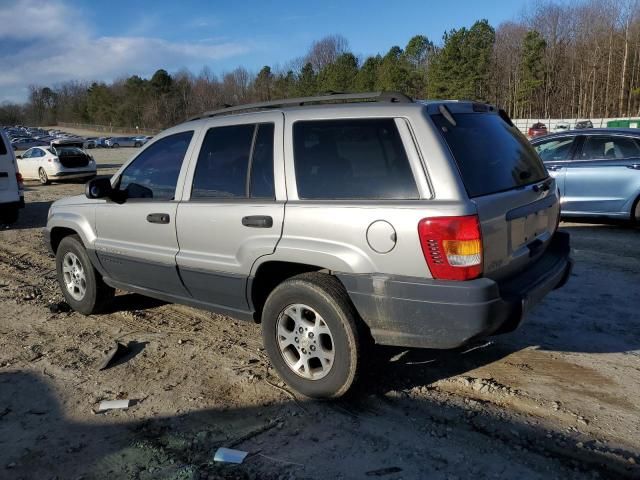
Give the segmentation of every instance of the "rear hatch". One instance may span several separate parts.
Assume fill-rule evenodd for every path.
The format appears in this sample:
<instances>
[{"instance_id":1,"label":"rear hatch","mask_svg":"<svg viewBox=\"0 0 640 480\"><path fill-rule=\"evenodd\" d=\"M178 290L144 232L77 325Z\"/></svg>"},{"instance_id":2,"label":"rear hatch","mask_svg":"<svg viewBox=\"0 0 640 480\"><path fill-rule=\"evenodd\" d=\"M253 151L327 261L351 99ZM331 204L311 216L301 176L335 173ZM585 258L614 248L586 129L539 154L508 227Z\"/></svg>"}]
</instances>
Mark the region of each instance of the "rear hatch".
<instances>
[{"instance_id":1,"label":"rear hatch","mask_svg":"<svg viewBox=\"0 0 640 480\"><path fill-rule=\"evenodd\" d=\"M432 119L454 158L469 197L477 207L483 242L483 276L499 280L520 272L544 253L556 229L560 208L554 180L550 177L537 154L526 138L503 112L497 113L493 107L470 103L442 104L436 113L431 115Z\"/></svg>"},{"instance_id":2,"label":"rear hatch","mask_svg":"<svg viewBox=\"0 0 640 480\"><path fill-rule=\"evenodd\" d=\"M89 155L79 148L70 144L56 145L54 148L59 160L63 167L68 168L77 168L86 167L89 162Z\"/></svg>"}]
</instances>

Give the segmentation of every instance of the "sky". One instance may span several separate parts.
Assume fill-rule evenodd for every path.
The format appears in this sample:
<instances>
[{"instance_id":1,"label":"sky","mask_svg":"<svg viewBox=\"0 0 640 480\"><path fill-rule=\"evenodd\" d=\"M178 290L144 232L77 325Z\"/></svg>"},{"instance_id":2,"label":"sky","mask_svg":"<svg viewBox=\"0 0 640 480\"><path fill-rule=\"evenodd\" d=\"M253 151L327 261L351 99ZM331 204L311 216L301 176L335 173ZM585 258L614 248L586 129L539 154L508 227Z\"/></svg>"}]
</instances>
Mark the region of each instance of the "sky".
<instances>
[{"instance_id":1,"label":"sky","mask_svg":"<svg viewBox=\"0 0 640 480\"><path fill-rule=\"evenodd\" d=\"M518 19L528 0L452 0L448 1L418 0L321 1L313 0L229 0L225 1L167 0L144 1L128 0L93 1L87 0L0 0L0 102L24 102L27 98L29 84L54 86L67 80L108 81L135 74L149 78L159 67L173 73L185 67L197 75L205 65L218 76L241 65L255 72L267 64L276 69L305 54L312 42L330 34L341 34L348 40L351 51L362 57L386 52L393 44L403 48L413 35L422 34L439 43L445 31L470 25L485 17L494 27L507 20Z\"/></svg>"}]
</instances>

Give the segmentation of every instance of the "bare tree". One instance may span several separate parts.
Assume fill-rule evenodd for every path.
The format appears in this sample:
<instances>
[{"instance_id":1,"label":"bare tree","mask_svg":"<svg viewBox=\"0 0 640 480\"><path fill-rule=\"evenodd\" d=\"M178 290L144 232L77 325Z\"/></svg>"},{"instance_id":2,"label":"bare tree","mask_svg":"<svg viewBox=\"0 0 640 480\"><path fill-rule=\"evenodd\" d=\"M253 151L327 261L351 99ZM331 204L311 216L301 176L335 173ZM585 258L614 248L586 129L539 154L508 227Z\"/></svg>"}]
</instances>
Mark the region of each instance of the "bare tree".
<instances>
[{"instance_id":1,"label":"bare tree","mask_svg":"<svg viewBox=\"0 0 640 480\"><path fill-rule=\"evenodd\" d=\"M317 41L313 42L309 51L304 59L304 63L311 63L316 74L326 66L334 62L339 56L348 51L348 42L346 38L341 35L329 35Z\"/></svg>"}]
</instances>

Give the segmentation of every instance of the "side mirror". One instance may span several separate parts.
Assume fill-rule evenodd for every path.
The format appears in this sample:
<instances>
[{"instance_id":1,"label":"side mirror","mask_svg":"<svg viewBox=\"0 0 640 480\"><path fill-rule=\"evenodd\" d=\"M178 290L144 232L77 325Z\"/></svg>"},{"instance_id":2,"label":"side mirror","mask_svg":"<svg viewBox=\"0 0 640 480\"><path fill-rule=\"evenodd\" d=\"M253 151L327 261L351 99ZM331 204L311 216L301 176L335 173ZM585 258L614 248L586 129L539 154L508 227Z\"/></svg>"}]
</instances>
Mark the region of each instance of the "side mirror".
<instances>
[{"instance_id":1,"label":"side mirror","mask_svg":"<svg viewBox=\"0 0 640 480\"><path fill-rule=\"evenodd\" d=\"M85 186L85 194L87 198L92 199L96 199L110 197L113 193L113 189L111 185L110 177L97 177L87 182Z\"/></svg>"}]
</instances>

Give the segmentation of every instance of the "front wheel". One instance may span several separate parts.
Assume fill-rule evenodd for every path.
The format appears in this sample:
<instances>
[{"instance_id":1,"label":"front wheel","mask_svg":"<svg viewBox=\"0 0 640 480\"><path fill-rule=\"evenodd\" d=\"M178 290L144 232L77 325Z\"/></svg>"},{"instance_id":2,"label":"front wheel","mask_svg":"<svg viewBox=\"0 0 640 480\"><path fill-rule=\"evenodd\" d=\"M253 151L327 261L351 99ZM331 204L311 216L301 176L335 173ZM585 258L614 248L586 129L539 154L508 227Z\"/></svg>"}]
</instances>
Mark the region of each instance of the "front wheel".
<instances>
[{"instance_id":1,"label":"front wheel","mask_svg":"<svg viewBox=\"0 0 640 480\"><path fill-rule=\"evenodd\" d=\"M91 263L84 247L78 236L74 235L63 238L58 247L56 254L56 269L58 282L67 303L77 312L87 315L100 311L104 306L114 296L114 289L106 285Z\"/></svg>"},{"instance_id":2,"label":"front wheel","mask_svg":"<svg viewBox=\"0 0 640 480\"><path fill-rule=\"evenodd\" d=\"M42 185L48 185L50 182L48 178L48 176L46 172L43 168L40 168L38 173L39 175L39 180Z\"/></svg>"},{"instance_id":3,"label":"front wheel","mask_svg":"<svg viewBox=\"0 0 640 480\"><path fill-rule=\"evenodd\" d=\"M262 315L262 332L264 345L274 367L283 380L294 389L305 396L316 398L335 398L344 395L349 389L356 378L359 369L361 348L357 325L358 315L342 285L334 276L314 272L296 276L280 284L268 297Z\"/></svg>"},{"instance_id":4,"label":"front wheel","mask_svg":"<svg viewBox=\"0 0 640 480\"><path fill-rule=\"evenodd\" d=\"M633 209L632 207L631 217L631 221L636 225L640 225L640 197L638 197L635 202Z\"/></svg>"}]
</instances>

